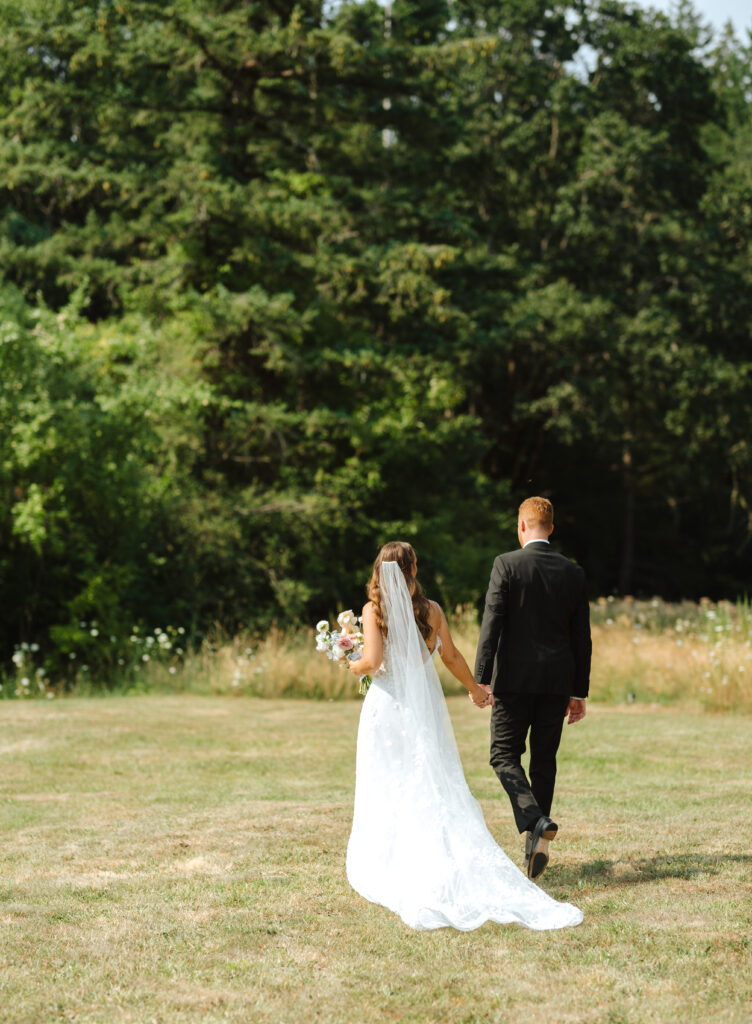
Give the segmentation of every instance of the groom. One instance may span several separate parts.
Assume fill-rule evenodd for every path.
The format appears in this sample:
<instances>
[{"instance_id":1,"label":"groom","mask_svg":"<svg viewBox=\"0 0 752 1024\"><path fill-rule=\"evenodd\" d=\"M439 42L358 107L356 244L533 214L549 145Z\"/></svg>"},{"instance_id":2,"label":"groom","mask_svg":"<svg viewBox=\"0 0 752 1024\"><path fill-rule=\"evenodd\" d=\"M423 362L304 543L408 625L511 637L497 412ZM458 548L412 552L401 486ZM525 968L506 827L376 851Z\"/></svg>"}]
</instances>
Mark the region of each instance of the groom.
<instances>
[{"instance_id":1,"label":"groom","mask_svg":"<svg viewBox=\"0 0 752 1024\"><path fill-rule=\"evenodd\" d=\"M518 514L518 538L522 549L496 557L489 582L476 657L475 679L495 695L491 723L491 764L510 799L519 833L526 832L525 863L529 878L537 878L549 862L549 841L556 837L558 827L550 817L556 773L556 759L565 715L570 725L585 717L585 700L588 696L591 653L589 610L584 572L580 567L552 549L548 540L553 528L553 506L546 498L532 497L523 501ZM529 731L530 749L529 781L520 763Z\"/></svg>"}]
</instances>

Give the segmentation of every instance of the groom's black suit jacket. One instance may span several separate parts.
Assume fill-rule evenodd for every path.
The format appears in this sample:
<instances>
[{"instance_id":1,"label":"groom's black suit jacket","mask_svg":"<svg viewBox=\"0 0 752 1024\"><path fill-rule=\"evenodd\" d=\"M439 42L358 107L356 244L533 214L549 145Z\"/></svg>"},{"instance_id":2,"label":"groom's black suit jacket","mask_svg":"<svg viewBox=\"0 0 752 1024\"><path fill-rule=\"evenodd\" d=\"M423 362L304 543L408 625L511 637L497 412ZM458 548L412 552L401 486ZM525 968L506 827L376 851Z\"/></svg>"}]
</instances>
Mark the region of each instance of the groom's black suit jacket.
<instances>
[{"instance_id":1,"label":"groom's black suit jacket","mask_svg":"<svg viewBox=\"0 0 752 1024\"><path fill-rule=\"evenodd\" d=\"M579 697L588 696L591 655L589 608L584 570L543 542L531 542L524 548L500 555L495 559L488 588L476 657L475 678L480 683L492 686L494 693L557 694Z\"/></svg>"}]
</instances>

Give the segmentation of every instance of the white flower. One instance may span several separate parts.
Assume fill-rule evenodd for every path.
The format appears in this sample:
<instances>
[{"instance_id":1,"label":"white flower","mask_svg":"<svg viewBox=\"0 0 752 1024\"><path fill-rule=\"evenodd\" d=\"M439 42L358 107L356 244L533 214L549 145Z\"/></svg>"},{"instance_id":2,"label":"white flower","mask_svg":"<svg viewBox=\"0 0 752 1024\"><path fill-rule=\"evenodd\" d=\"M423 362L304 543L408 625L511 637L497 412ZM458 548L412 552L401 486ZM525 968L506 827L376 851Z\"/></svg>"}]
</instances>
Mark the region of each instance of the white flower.
<instances>
[{"instance_id":1,"label":"white flower","mask_svg":"<svg viewBox=\"0 0 752 1024\"><path fill-rule=\"evenodd\" d=\"M69 659L73 660L77 656L75 652L70 652L69 655Z\"/></svg>"},{"instance_id":2,"label":"white flower","mask_svg":"<svg viewBox=\"0 0 752 1024\"><path fill-rule=\"evenodd\" d=\"M52 692L47 692L46 697L48 699L54 699L55 694Z\"/></svg>"},{"instance_id":3,"label":"white flower","mask_svg":"<svg viewBox=\"0 0 752 1024\"><path fill-rule=\"evenodd\" d=\"M29 687L30 683L30 680L26 677L25 677L21 679L21 685L25 688Z\"/></svg>"},{"instance_id":4,"label":"white flower","mask_svg":"<svg viewBox=\"0 0 752 1024\"><path fill-rule=\"evenodd\" d=\"M346 651L340 647L336 646L332 652L332 656L333 660L340 660L345 657Z\"/></svg>"},{"instance_id":5,"label":"white flower","mask_svg":"<svg viewBox=\"0 0 752 1024\"><path fill-rule=\"evenodd\" d=\"M150 656L146 653L142 655L142 661L147 662L150 660Z\"/></svg>"},{"instance_id":6,"label":"white flower","mask_svg":"<svg viewBox=\"0 0 752 1024\"><path fill-rule=\"evenodd\" d=\"M328 630L328 622L325 620L320 620L315 627L318 632L323 632Z\"/></svg>"},{"instance_id":7,"label":"white flower","mask_svg":"<svg viewBox=\"0 0 752 1024\"><path fill-rule=\"evenodd\" d=\"M12 657L14 663L18 668L23 664L24 660L24 654L20 651L15 651Z\"/></svg>"},{"instance_id":8,"label":"white flower","mask_svg":"<svg viewBox=\"0 0 752 1024\"><path fill-rule=\"evenodd\" d=\"M99 630L93 627L90 631L90 635L93 637L97 637L99 634Z\"/></svg>"},{"instance_id":9,"label":"white flower","mask_svg":"<svg viewBox=\"0 0 752 1024\"><path fill-rule=\"evenodd\" d=\"M318 640L316 644L316 650L322 652L328 650L328 643L324 640Z\"/></svg>"},{"instance_id":10,"label":"white flower","mask_svg":"<svg viewBox=\"0 0 752 1024\"><path fill-rule=\"evenodd\" d=\"M170 666L169 671L170 674L175 674L176 672L177 671L175 666Z\"/></svg>"},{"instance_id":11,"label":"white flower","mask_svg":"<svg viewBox=\"0 0 752 1024\"><path fill-rule=\"evenodd\" d=\"M33 652L38 652L40 648L38 643L32 643L30 646L30 650Z\"/></svg>"}]
</instances>

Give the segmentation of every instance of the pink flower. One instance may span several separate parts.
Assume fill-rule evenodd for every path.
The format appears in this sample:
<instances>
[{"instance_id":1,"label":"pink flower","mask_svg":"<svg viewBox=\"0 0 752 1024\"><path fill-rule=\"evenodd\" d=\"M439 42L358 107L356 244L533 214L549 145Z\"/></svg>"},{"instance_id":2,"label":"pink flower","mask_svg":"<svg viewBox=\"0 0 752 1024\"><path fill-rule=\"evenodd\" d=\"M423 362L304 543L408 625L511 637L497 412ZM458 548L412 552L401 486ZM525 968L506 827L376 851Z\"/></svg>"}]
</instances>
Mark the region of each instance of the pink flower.
<instances>
[{"instance_id":1,"label":"pink flower","mask_svg":"<svg viewBox=\"0 0 752 1024\"><path fill-rule=\"evenodd\" d=\"M348 635L343 635L338 639L337 643L340 648L344 650L351 650L355 647L352 637Z\"/></svg>"}]
</instances>

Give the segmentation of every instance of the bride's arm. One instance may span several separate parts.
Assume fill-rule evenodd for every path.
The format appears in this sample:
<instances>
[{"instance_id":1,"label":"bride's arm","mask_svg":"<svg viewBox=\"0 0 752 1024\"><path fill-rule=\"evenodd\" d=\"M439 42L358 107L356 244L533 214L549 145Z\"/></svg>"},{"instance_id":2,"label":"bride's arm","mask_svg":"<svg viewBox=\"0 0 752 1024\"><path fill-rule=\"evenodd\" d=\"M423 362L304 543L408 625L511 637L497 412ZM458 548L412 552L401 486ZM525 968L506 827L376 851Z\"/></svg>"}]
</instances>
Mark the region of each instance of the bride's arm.
<instances>
[{"instance_id":1,"label":"bride's arm","mask_svg":"<svg viewBox=\"0 0 752 1024\"><path fill-rule=\"evenodd\" d=\"M383 660L383 638L377 623L373 605L370 601L364 607L362 612L363 652L362 657L355 661L349 661L348 666L351 672L357 676L374 674L381 665Z\"/></svg>"},{"instance_id":2,"label":"bride's arm","mask_svg":"<svg viewBox=\"0 0 752 1024\"><path fill-rule=\"evenodd\" d=\"M467 690L473 703L478 705L493 704L493 698L489 691L477 683L463 655L454 644L446 618L442 608L436 602L432 602L433 607L438 613L439 618L438 635L441 641L441 658L447 668Z\"/></svg>"}]
</instances>

